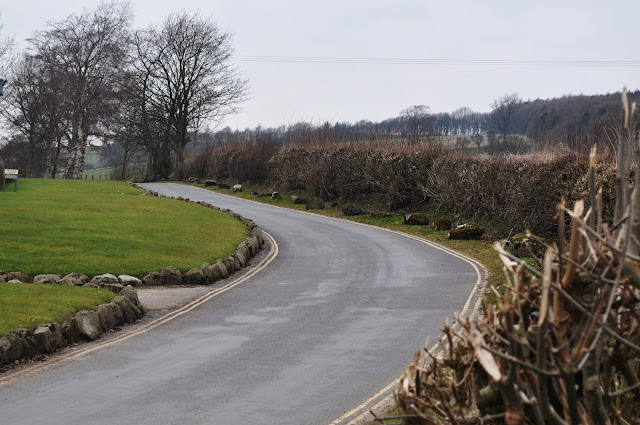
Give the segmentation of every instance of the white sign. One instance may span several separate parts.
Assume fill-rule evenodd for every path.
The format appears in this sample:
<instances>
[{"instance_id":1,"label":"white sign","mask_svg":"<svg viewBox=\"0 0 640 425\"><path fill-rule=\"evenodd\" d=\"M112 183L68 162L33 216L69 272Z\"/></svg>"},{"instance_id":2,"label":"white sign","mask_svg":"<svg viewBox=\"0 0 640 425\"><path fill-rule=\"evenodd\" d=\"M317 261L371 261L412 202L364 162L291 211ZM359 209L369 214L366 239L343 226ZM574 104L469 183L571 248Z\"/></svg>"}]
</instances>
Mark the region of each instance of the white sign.
<instances>
[{"instance_id":1,"label":"white sign","mask_svg":"<svg viewBox=\"0 0 640 425\"><path fill-rule=\"evenodd\" d=\"M8 179L17 179L18 177L18 170L16 169L5 169L5 178Z\"/></svg>"}]
</instances>

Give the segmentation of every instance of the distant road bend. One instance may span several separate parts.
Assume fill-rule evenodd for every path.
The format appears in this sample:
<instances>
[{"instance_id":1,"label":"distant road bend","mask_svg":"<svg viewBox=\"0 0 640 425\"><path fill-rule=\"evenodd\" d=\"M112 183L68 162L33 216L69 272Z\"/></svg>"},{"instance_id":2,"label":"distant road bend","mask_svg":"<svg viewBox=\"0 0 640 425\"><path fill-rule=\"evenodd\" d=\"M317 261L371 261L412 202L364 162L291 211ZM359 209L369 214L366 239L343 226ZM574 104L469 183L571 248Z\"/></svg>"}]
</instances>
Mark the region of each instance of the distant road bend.
<instances>
[{"instance_id":1,"label":"distant road bend","mask_svg":"<svg viewBox=\"0 0 640 425\"><path fill-rule=\"evenodd\" d=\"M389 231L247 201L188 186L173 184L144 184L148 188L169 196L180 196L228 208L254 220L278 242L279 253L272 263L253 277L179 317L139 335L5 383L0 375L0 416L3 424L21 425L52 424L216 424L333 425L352 423L364 407L381 401L427 337L435 341L446 318L469 305L471 292L478 294L479 267L471 261L415 239Z\"/></svg>"}]
</instances>

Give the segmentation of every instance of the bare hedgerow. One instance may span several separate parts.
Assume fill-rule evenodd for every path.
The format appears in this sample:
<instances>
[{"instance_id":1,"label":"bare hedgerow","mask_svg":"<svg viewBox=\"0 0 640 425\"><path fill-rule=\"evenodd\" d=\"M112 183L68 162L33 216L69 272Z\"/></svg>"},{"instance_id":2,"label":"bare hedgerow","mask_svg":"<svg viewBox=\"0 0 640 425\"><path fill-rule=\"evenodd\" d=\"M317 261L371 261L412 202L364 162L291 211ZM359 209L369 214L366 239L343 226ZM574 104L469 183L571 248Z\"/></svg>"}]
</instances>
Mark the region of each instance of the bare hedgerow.
<instances>
[{"instance_id":1,"label":"bare hedgerow","mask_svg":"<svg viewBox=\"0 0 640 425\"><path fill-rule=\"evenodd\" d=\"M515 228L517 232L528 228L536 234L548 235L556 231L555 207L563 196L572 203L587 189L589 172L588 158L568 151L548 152L525 155L488 156L484 155L468 156L448 150L433 142L410 144L395 142L350 142L281 148L266 144L242 144L216 146L206 158L207 176L219 179L229 179L241 182L270 183L282 190L307 190L325 200L340 198L349 200L370 196L385 202L388 210L398 210L406 207L431 204L438 208L457 211L466 219L495 219L507 228ZM603 190L603 212L605 220L612 218L615 201L615 169L609 162L598 165L596 177ZM189 167L192 173L202 174L202 158L195 157Z\"/></svg>"},{"instance_id":2,"label":"bare hedgerow","mask_svg":"<svg viewBox=\"0 0 640 425\"><path fill-rule=\"evenodd\" d=\"M265 142L255 142L253 143L235 144L218 146L210 151L207 161L207 172L210 177L214 177L221 180L230 179L240 183L253 182L261 182L270 179L272 173L270 160L278 149L276 145Z\"/></svg>"},{"instance_id":3,"label":"bare hedgerow","mask_svg":"<svg viewBox=\"0 0 640 425\"><path fill-rule=\"evenodd\" d=\"M397 396L404 424L556 424L623 424L640 423L640 177L636 175L635 187L618 200L618 222L607 224L602 217L602 190L596 191L595 151L591 151L588 200L593 207L585 211L585 199L579 198L571 211L559 203L558 242L548 247L537 268L506 252L499 243L496 247L504 263L508 290L496 307L483 305L482 317L473 319L459 318L455 327L445 326L443 337L435 347L426 346L406 369L397 388ZM628 131L630 117L636 118L635 103L630 111L623 96L626 113L619 139L621 149L634 143L633 133ZM631 166L618 161L618 190L629 182ZM565 215L569 216L571 224L569 241L565 239Z\"/></svg>"},{"instance_id":4,"label":"bare hedgerow","mask_svg":"<svg viewBox=\"0 0 640 425\"><path fill-rule=\"evenodd\" d=\"M452 206L464 216L469 218L482 217L491 217L499 219L505 226L518 229L528 228L539 234L552 234L555 230L555 207L563 196L571 201L575 200L582 191L586 190L586 178L589 168L587 160L573 153L566 153L559 155L508 155L495 157L485 156L468 157L456 156L437 159L429 171L429 180L425 182L422 190L431 196L433 202L443 206Z\"/></svg>"}]
</instances>

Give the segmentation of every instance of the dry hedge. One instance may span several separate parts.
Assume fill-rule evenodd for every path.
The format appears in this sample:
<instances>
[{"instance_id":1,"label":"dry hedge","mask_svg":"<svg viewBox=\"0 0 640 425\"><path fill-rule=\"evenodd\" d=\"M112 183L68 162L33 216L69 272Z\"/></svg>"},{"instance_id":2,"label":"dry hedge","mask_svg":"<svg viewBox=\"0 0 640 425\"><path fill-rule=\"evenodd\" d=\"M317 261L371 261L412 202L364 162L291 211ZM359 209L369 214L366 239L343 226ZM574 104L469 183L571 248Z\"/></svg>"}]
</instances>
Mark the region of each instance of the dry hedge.
<instances>
[{"instance_id":1,"label":"dry hedge","mask_svg":"<svg viewBox=\"0 0 640 425\"><path fill-rule=\"evenodd\" d=\"M207 175L222 180L231 179L237 182L269 182L277 185L283 190L308 190L325 200L340 198L348 200L364 196L377 196L386 201L389 210L398 210L407 206L430 203L439 208L451 209L461 214L464 219L491 218L517 230L530 229L537 234L549 234L555 231L555 207L563 197L570 203L588 188L588 161L586 157L570 153L497 156L465 156L442 149L437 145L396 146L336 145L338 146L278 148L272 145L259 144L219 146L193 161L194 171L206 170ZM615 170L613 165L600 165L598 169L598 183L603 189L604 219L612 218L615 197Z\"/></svg>"},{"instance_id":2,"label":"dry hedge","mask_svg":"<svg viewBox=\"0 0 640 425\"><path fill-rule=\"evenodd\" d=\"M617 201L614 222L603 219L604 189L598 191L595 149L591 155L587 196L594 208L586 208L584 200L579 198L570 212L561 202L558 206L557 243L550 245L537 239L547 249L543 258L537 259L537 267L507 252L499 241L495 246L505 266L506 293L500 297L499 306L483 305L480 317L457 317L453 326L444 325L444 334L435 347L425 345L402 375L396 394L403 424L410 425L490 424L619 425L640 423L640 176L636 173L632 190L627 190L632 179L631 161L626 161L623 153L640 144L629 129L630 116L636 118L634 103L629 114L628 104L618 140L620 159L617 164L615 189ZM566 217L570 218L570 239L565 239ZM640 165L640 149L636 149L635 166ZM386 419L379 418L377 422L386 423Z\"/></svg>"}]
</instances>

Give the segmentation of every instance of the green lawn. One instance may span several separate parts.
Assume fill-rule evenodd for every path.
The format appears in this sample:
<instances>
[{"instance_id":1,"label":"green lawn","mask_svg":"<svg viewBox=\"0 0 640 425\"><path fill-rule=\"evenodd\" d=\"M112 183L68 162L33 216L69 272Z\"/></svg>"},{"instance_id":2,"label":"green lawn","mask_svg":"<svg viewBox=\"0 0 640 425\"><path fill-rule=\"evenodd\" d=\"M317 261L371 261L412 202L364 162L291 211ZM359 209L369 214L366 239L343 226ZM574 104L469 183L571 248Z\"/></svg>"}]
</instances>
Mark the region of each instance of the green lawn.
<instances>
[{"instance_id":1,"label":"green lawn","mask_svg":"<svg viewBox=\"0 0 640 425\"><path fill-rule=\"evenodd\" d=\"M0 271L22 271L29 274L79 272L90 276L103 273L128 274L140 277L151 271L158 271L169 264L183 271L226 256L250 233L242 224L227 214L194 204L164 198L141 196L141 191L121 182L105 181L20 179L17 192L9 191L0 194Z\"/></svg>"},{"instance_id":2,"label":"green lawn","mask_svg":"<svg viewBox=\"0 0 640 425\"><path fill-rule=\"evenodd\" d=\"M108 302L115 297L115 293L99 288L81 287L47 284L20 284L0 283L0 336L16 329L23 328L33 330L40 324L56 322L61 323L67 318L84 309L92 309L100 304Z\"/></svg>"}]
</instances>

